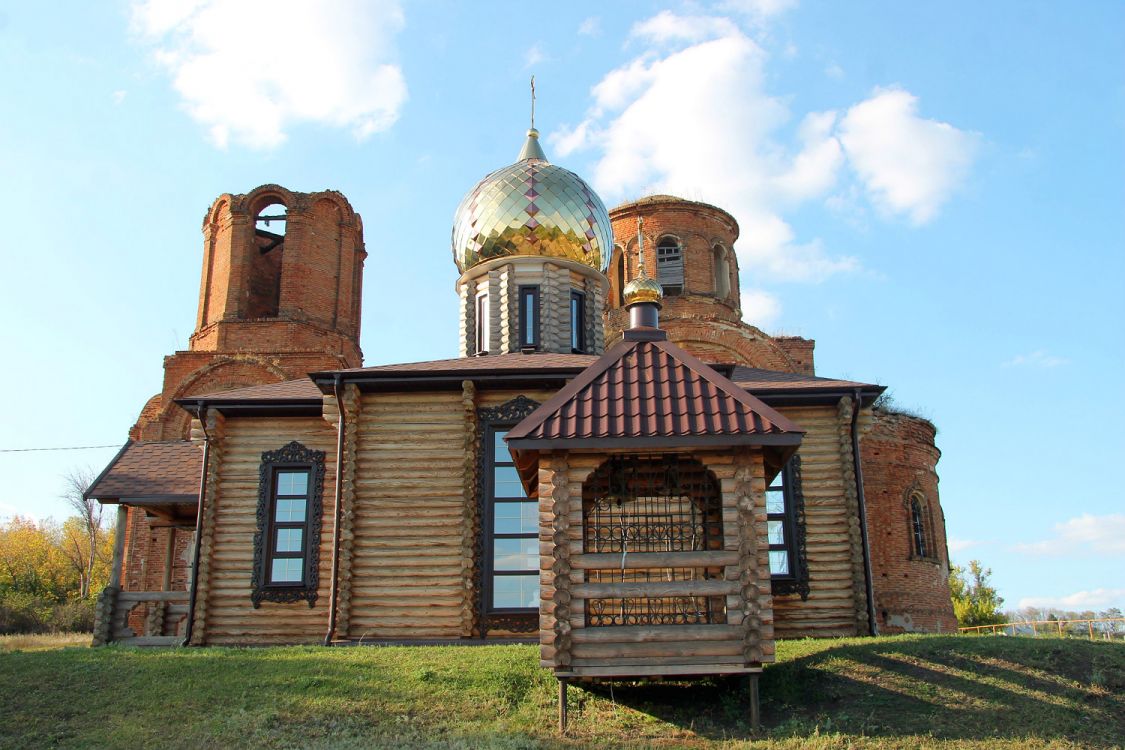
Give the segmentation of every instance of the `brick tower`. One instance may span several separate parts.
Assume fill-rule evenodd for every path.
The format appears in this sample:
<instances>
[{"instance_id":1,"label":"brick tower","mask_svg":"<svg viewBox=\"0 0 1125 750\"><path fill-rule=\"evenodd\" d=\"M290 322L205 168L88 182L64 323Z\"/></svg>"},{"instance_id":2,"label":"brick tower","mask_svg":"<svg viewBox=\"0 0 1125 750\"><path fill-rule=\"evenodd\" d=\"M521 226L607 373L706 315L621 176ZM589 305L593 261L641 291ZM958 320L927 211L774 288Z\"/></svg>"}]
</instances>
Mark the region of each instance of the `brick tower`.
<instances>
[{"instance_id":1,"label":"brick tower","mask_svg":"<svg viewBox=\"0 0 1125 750\"><path fill-rule=\"evenodd\" d=\"M309 371L362 366L359 338L363 262L365 257L361 220L344 196L334 191L297 193L276 185L264 185L244 195L224 194L214 201L203 220L203 267L196 329L190 338L189 349L164 358L164 388L146 404L129 435L133 440L172 440L188 438L191 418L173 403L174 398L304 377Z\"/></svg>"},{"instance_id":2,"label":"brick tower","mask_svg":"<svg viewBox=\"0 0 1125 750\"><path fill-rule=\"evenodd\" d=\"M716 206L667 195L655 195L616 207L609 212L616 244L609 265L610 294L605 319L607 345L620 340L622 330L628 327L628 315L623 306L622 289L638 273L637 252L638 219L643 219L645 265L665 289L660 322L671 340L706 361L741 364L760 368L813 375L813 341L795 337L773 337L742 321L738 267L734 244L740 234L738 224L730 214Z\"/></svg>"}]
</instances>

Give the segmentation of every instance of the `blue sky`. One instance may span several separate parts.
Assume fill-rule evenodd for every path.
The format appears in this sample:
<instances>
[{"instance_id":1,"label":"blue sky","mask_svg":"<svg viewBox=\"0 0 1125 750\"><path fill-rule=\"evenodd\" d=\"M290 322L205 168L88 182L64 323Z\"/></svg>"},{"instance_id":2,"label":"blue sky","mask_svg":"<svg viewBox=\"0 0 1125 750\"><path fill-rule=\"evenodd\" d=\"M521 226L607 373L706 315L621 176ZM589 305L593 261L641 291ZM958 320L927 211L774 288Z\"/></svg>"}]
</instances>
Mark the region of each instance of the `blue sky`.
<instances>
[{"instance_id":1,"label":"blue sky","mask_svg":"<svg viewBox=\"0 0 1125 750\"><path fill-rule=\"evenodd\" d=\"M362 345L368 365L455 356L457 317L449 236L452 211L477 178L515 159L528 121L528 76L537 76L537 123L551 159L586 176L609 204L667 191L724 206L738 217L744 314L763 329L815 338L817 373L888 384L899 404L922 412L939 426L941 493L954 561L983 560L1010 607L1031 604L1077 609L1125 606L1125 496L1117 469L1124 459L1125 227L1125 4L1110 2L797 3L789 0L543 4L346 2L157 2L10 4L0 7L0 194L6 223L0 238L4 415L0 420L0 449L121 444L146 399L161 388L163 356L187 346L199 291L202 217L213 198L273 181L297 190L339 189L363 216L367 248ZM61 474L77 465L103 466L115 449L1 453L0 515L63 516Z\"/></svg>"}]
</instances>

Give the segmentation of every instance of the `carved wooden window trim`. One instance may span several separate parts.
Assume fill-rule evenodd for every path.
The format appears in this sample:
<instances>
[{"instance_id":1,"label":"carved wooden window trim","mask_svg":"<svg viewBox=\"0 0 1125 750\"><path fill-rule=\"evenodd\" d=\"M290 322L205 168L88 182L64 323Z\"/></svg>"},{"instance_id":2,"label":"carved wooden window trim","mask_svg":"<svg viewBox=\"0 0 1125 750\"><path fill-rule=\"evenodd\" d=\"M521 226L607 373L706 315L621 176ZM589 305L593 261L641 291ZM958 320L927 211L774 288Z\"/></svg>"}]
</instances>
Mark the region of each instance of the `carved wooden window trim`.
<instances>
[{"instance_id":1,"label":"carved wooden window trim","mask_svg":"<svg viewBox=\"0 0 1125 750\"><path fill-rule=\"evenodd\" d=\"M320 543L323 501L323 486L325 470L325 452L310 449L295 440L278 450L263 452L259 473L259 490L257 514L257 527L254 539L254 557L251 587L251 598L254 608L258 608L262 601L285 603L307 601L310 608L314 606L318 596ZM276 508L276 481L278 473L287 470L308 471L307 495L302 537L303 573L301 582L289 584L270 584L271 551L274 547Z\"/></svg>"},{"instance_id":2,"label":"carved wooden window trim","mask_svg":"<svg viewBox=\"0 0 1125 750\"><path fill-rule=\"evenodd\" d=\"M513 427L533 412L541 404L521 395L495 407L483 407L477 409L477 476L476 497L478 526L474 531L474 592L477 604L477 630L481 638L485 638L489 630L500 630L519 633L537 632L539 628L539 614L537 608L493 610L490 606L492 595L492 538L493 510L492 495L493 467L491 459L492 442L495 431Z\"/></svg>"},{"instance_id":3,"label":"carved wooden window trim","mask_svg":"<svg viewBox=\"0 0 1125 750\"><path fill-rule=\"evenodd\" d=\"M810 593L806 545L805 503L801 486L801 460L799 455L794 455L785 466L770 486L777 487L779 478L783 486L784 512L779 514L766 514L769 520L781 521L788 554L789 570L787 574L771 575L771 590L773 595L798 594L802 600L807 600Z\"/></svg>"}]
</instances>

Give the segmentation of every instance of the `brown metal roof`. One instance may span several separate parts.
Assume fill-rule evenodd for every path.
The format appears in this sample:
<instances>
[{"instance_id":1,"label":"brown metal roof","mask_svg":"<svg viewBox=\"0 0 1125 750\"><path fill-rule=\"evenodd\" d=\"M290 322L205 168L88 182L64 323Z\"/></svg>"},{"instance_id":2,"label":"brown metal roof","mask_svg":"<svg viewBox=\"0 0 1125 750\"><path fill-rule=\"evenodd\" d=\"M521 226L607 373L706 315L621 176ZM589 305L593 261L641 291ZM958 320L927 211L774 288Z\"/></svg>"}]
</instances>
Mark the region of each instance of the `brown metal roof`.
<instances>
[{"instance_id":1,"label":"brown metal roof","mask_svg":"<svg viewBox=\"0 0 1125 750\"><path fill-rule=\"evenodd\" d=\"M391 364L337 371L343 374L402 375L417 373L423 375L542 370L582 370L598 360L597 355L544 353L535 352L526 354L516 353L467 357L409 363ZM329 373L315 373L316 376Z\"/></svg>"},{"instance_id":2,"label":"brown metal roof","mask_svg":"<svg viewBox=\"0 0 1125 750\"><path fill-rule=\"evenodd\" d=\"M323 395L310 378L301 379L247 387L207 394L200 394L178 399L178 402L193 402L204 400L210 403L233 402L273 401L297 399L302 400L321 400Z\"/></svg>"},{"instance_id":3,"label":"brown metal roof","mask_svg":"<svg viewBox=\"0 0 1125 750\"><path fill-rule=\"evenodd\" d=\"M626 332L627 337L509 432L507 438L512 449L535 449L559 446L662 446L754 444L798 445L803 432L797 425L676 345L664 339L661 331L638 329Z\"/></svg>"},{"instance_id":4,"label":"brown metal roof","mask_svg":"<svg viewBox=\"0 0 1125 750\"><path fill-rule=\"evenodd\" d=\"M164 442L128 442L86 492L86 497L101 500L115 500L130 501L197 502L202 461L202 448L191 441L168 441Z\"/></svg>"},{"instance_id":5,"label":"brown metal roof","mask_svg":"<svg viewBox=\"0 0 1125 750\"><path fill-rule=\"evenodd\" d=\"M730 379L743 388L753 391L811 389L852 390L856 388L867 389L881 389L881 386L866 383L764 369L736 365L733 369Z\"/></svg>"}]
</instances>

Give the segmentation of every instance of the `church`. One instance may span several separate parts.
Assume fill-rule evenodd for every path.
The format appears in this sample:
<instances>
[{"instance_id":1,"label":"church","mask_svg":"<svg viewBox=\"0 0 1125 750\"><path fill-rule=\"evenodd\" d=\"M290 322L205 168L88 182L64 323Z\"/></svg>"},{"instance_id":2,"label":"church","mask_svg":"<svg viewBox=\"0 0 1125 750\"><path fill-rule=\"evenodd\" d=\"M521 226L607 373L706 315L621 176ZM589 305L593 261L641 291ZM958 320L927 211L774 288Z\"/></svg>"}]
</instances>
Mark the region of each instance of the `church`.
<instances>
[{"instance_id":1,"label":"church","mask_svg":"<svg viewBox=\"0 0 1125 750\"><path fill-rule=\"evenodd\" d=\"M163 387L143 407L127 442L89 489L88 496L118 507L112 581L99 597L95 641L154 645L537 642L543 664L561 679L757 673L773 658L776 638L955 631L932 423L879 406L884 386L816 375L813 340L768 334L741 319L736 220L719 206L657 194L608 210L585 180L548 160L532 128L515 163L488 174L468 192L453 216L451 273L459 300L460 357L364 367L359 342L365 248L361 218L339 192L299 193L274 184L217 198L204 217L202 274L196 326L187 349L165 358Z\"/></svg>"}]
</instances>

